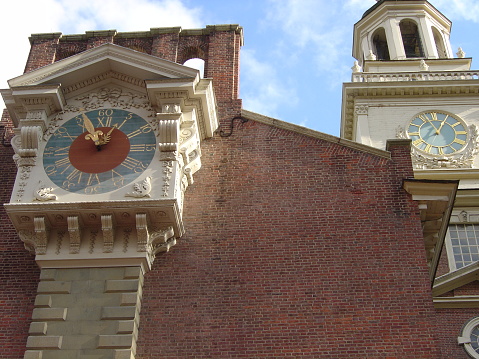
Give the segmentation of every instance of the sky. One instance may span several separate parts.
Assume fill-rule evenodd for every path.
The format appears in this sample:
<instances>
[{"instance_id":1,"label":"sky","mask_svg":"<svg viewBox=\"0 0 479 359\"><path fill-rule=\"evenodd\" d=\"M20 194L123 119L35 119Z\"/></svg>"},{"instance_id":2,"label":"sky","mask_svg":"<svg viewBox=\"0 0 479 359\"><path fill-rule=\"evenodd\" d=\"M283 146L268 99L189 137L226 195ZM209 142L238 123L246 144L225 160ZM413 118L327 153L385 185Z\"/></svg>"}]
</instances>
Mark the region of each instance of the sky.
<instances>
[{"instance_id":1,"label":"sky","mask_svg":"<svg viewBox=\"0 0 479 359\"><path fill-rule=\"evenodd\" d=\"M350 82L354 60L351 55L353 26L367 9L375 4L376 0L246 0L236 1L214 0L22 0L1 2L0 38L2 51L0 62L0 88L8 88L7 80L22 75L29 50L28 38L31 34L58 32L65 34L82 34L86 31L114 29L120 32L133 31L147 31L151 28L180 26L184 29L202 28L207 25L224 24L240 24L244 29L245 44L241 51L241 63L240 96L243 100L244 109L333 135L339 136L340 126L342 82ZM479 0L429 0L432 4L453 22L451 42L454 53L460 46L473 60L472 69L479 69ZM5 106L0 98L0 109Z\"/></svg>"}]
</instances>

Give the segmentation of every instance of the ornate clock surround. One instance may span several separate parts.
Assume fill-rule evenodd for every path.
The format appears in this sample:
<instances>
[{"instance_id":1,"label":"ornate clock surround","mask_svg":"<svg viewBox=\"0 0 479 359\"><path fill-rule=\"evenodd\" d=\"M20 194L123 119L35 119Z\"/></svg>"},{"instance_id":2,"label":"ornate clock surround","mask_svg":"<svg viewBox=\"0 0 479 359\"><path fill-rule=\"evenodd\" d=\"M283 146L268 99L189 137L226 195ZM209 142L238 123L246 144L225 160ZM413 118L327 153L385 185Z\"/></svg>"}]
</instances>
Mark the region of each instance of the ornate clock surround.
<instances>
[{"instance_id":1,"label":"ornate clock surround","mask_svg":"<svg viewBox=\"0 0 479 359\"><path fill-rule=\"evenodd\" d=\"M142 80L117 72L116 63L130 55L130 67L135 68L140 59L144 65L150 57L110 44L93 49L78 59L78 67L66 68L55 63L11 81L9 91L2 94L16 126L12 145L15 151L14 158L18 168L16 181L11 200L5 207L26 248L36 254L36 261L42 268L103 266L141 265L147 272L157 253L168 250L184 232L182 217L184 192L193 181L193 174L201 168L201 140L212 136L218 125L215 99L211 80L199 78L198 71L155 58ZM45 146L59 128L82 112L93 113L100 109L111 109L128 112L143 119L154 134L155 150L150 164L133 180L115 189L102 191L94 196L65 191L46 175L43 164ZM99 68L98 75L85 79L81 68L90 62L94 69ZM61 78L75 79L58 86L43 83L62 82L52 80L52 73ZM99 56L109 57L109 70L95 62ZM139 190L142 184L149 184L148 191Z\"/></svg>"},{"instance_id":2,"label":"ornate clock surround","mask_svg":"<svg viewBox=\"0 0 479 359\"><path fill-rule=\"evenodd\" d=\"M478 141L479 135L479 131L475 125L468 125L459 117L451 113L440 110L428 110L417 114L407 121L404 127L400 125L396 131L396 138L411 139L413 143L411 147L411 153L413 164L416 169L438 169L461 168L472 168L475 157L479 151ZM448 140L443 139L443 146L434 146L435 137L439 137L439 128L449 130L449 132L454 133L455 137ZM428 125L431 133L428 135L432 139L431 143L419 136L420 129ZM452 150L442 154L442 148L448 148L451 143L455 146ZM455 131L454 126L459 128L460 131ZM440 119L433 120L437 116L441 116ZM439 125L436 128L434 124ZM415 141L419 143L416 146Z\"/></svg>"}]
</instances>

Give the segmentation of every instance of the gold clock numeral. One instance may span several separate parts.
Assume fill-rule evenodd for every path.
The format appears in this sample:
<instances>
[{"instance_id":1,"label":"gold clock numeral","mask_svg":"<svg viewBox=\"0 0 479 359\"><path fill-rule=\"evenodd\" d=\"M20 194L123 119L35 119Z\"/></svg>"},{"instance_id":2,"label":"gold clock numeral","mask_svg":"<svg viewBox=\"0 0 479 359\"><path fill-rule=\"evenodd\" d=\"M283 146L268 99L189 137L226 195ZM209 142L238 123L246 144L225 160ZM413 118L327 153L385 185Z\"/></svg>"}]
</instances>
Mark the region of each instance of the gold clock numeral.
<instances>
[{"instance_id":1,"label":"gold clock numeral","mask_svg":"<svg viewBox=\"0 0 479 359\"><path fill-rule=\"evenodd\" d=\"M455 123L450 125L450 126L454 128L455 127L461 124L459 121Z\"/></svg>"},{"instance_id":2,"label":"gold clock numeral","mask_svg":"<svg viewBox=\"0 0 479 359\"><path fill-rule=\"evenodd\" d=\"M455 138L453 142L457 143L461 145L465 145L466 142L460 139Z\"/></svg>"},{"instance_id":3,"label":"gold clock numeral","mask_svg":"<svg viewBox=\"0 0 479 359\"><path fill-rule=\"evenodd\" d=\"M62 174L66 172L71 166L71 165L70 161L68 157L65 157L56 161L55 162L55 167L58 168L62 168L64 167L63 171L61 172Z\"/></svg>"},{"instance_id":4,"label":"gold clock numeral","mask_svg":"<svg viewBox=\"0 0 479 359\"><path fill-rule=\"evenodd\" d=\"M424 150L425 151L427 152L431 152L431 150L433 146L431 144L427 144Z\"/></svg>"},{"instance_id":5,"label":"gold clock numeral","mask_svg":"<svg viewBox=\"0 0 479 359\"><path fill-rule=\"evenodd\" d=\"M106 116L108 117L99 117L97 118L98 122L98 127L111 127L112 117L110 116Z\"/></svg>"},{"instance_id":6,"label":"gold clock numeral","mask_svg":"<svg viewBox=\"0 0 479 359\"><path fill-rule=\"evenodd\" d=\"M87 186L91 186L95 183L97 184L101 184L101 182L99 178L97 173L91 173L88 178L87 182Z\"/></svg>"},{"instance_id":7,"label":"gold clock numeral","mask_svg":"<svg viewBox=\"0 0 479 359\"><path fill-rule=\"evenodd\" d=\"M156 147L156 145L154 144L134 144L130 146L130 151L135 152L154 151Z\"/></svg>"},{"instance_id":8,"label":"gold clock numeral","mask_svg":"<svg viewBox=\"0 0 479 359\"><path fill-rule=\"evenodd\" d=\"M67 177L68 180L72 182L76 182L78 184L82 183L81 182L82 176L83 174L84 173L79 170L75 168Z\"/></svg>"},{"instance_id":9,"label":"gold clock numeral","mask_svg":"<svg viewBox=\"0 0 479 359\"><path fill-rule=\"evenodd\" d=\"M134 137L143 133L146 133L151 132L151 127L147 124L144 125L138 129L133 131L128 134L127 135L127 136L129 139Z\"/></svg>"},{"instance_id":10,"label":"gold clock numeral","mask_svg":"<svg viewBox=\"0 0 479 359\"><path fill-rule=\"evenodd\" d=\"M433 112L429 113L431 114L431 117L433 121L439 121L437 115L437 113Z\"/></svg>"},{"instance_id":11,"label":"gold clock numeral","mask_svg":"<svg viewBox=\"0 0 479 359\"><path fill-rule=\"evenodd\" d=\"M411 132L410 131L409 136L420 136L420 133L418 132Z\"/></svg>"},{"instance_id":12,"label":"gold clock numeral","mask_svg":"<svg viewBox=\"0 0 479 359\"><path fill-rule=\"evenodd\" d=\"M467 135L467 132L465 131L456 131L456 133L455 131L456 135Z\"/></svg>"},{"instance_id":13,"label":"gold clock numeral","mask_svg":"<svg viewBox=\"0 0 479 359\"><path fill-rule=\"evenodd\" d=\"M123 186L124 184L124 178L121 174L114 170L111 170L111 174L113 185L118 188Z\"/></svg>"},{"instance_id":14,"label":"gold clock numeral","mask_svg":"<svg viewBox=\"0 0 479 359\"><path fill-rule=\"evenodd\" d=\"M419 146L420 144L425 143L423 139L422 140L421 138L416 140L412 143L416 146Z\"/></svg>"},{"instance_id":15,"label":"gold clock numeral","mask_svg":"<svg viewBox=\"0 0 479 359\"><path fill-rule=\"evenodd\" d=\"M444 155L444 152L442 147L438 147L438 151L440 155Z\"/></svg>"},{"instance_id":16,"label":"gold clock numeral","mask_svg":"<svg viewBox=\"0 0 479 359\"><path fill-rule=\"evenodd\" d=\"M73 141L74 140L76 139L76 136L74 136L70 135L66 128L62 127L60 127L54 134L54 136L59 136L63 138L68 138Z\"/></svg>"},{"instance_id":17,"label":"gold clock numeral","mask_svg":"<svg viewBox=\"0 0 479 359\"><path fill-rule=\"evenodd\" d=\"M417 117L423 121L423 122L427 122L430 120L424 115L422 114Z\"/></svg>"},{"instance_id":18,"label":"gold clock numeral","mask_svg":"<svg viewBox=\"0 0 479 359\"><path fill-rule=\"evenodd\" d=\"M117 123L112 126L116 128L118 129L122 129L121 128L127 121L127 119L123 120L120 124Z\"/></svg>"},{"instance_id":19,"label":"gold clock numeral","mask_svg":"<svg viewBox=\"0 0 479 359\"><path fill-rule=\"evenodd\" d=\"M70 146L66 146L66 147L55 148L54 156L68 156L69 152Z\"/></svg>"},{"instance_id":20,"label":"gold clock numeral","mask_svg":"<svg viewBox=\"0 0 479 359\"><path fill-rule=\"evenodd\" d=\"M123 166L129 169L129 170L133 170L136 172L140 172L147 168L144 165L141 161L135 159L128 156L121 164L121 166Z\"/></svg>"}]
</instances>

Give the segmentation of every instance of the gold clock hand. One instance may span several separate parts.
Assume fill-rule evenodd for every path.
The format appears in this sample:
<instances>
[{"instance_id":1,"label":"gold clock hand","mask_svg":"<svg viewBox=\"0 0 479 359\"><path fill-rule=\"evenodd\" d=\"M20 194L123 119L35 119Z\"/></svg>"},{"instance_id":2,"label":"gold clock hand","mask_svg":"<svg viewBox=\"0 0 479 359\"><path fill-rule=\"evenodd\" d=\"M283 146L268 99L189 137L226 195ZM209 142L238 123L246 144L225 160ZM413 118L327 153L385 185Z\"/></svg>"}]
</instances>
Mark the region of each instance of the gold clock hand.
<instances>
[{"instance_id":1,"label":"gold clock hand","mask_svg":"<svg viewBox=\"0 0 479 359\"><path fill-rule=\"evenodd\" d=\"M436 133L439 134L440 134L440 132L444 124L448 118L448 115L446 115L445 119L442 121L440 126Z\"/></svg>"},{"instance_id":2,"label":"gold clock hand","mask_svg":"<svg viewBox=\"0 0 479 359\"><path fill-rule=\"evenodd\" d=\"M89 133L84 138L88 140L91 139L97 147L98 150L100 150L100 144L101 146L100 140L100 136L103 135L103 132L99 130L95 130L95 129L92 123L88 117L83 113L82 114L83 122L85 127Z\"/></svg>"},{"instance_id":3,"label":"gold clock hand","mask_svg":"<svg viewBox=\"0 0 479 359\"><path fill-rule=\"evenodd\" d=\"M110 136L113 131L116 127L114 126L108 131L106 135L101 136L100 141L100 143L101 145L109 143L111 136Z\"/></svg>"}]
</instances>

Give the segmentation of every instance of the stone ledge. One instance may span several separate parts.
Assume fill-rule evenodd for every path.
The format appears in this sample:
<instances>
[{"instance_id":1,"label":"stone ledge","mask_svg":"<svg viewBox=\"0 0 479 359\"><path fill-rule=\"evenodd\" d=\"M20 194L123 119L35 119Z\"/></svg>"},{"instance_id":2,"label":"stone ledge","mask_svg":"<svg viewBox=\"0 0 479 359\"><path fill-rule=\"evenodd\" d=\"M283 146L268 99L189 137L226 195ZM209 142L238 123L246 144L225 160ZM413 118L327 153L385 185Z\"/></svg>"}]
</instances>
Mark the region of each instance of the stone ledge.
<instances>
[{"instance_id":1,"label":"stone ledge","mask_svg":"<svg viewBox=\"0 0 479 359\"><path fill-rule=\"evenodd\" d=\"M37 292L40 294L44 293L44 294L48 293L55 294L69 294L71 291L71 282L55 281L56 282L50 281L44 281L39 283Z\"/></svg>"},{"instance_id":2,"label":"stone ledge","mask_svg":"<svg viewBox=\"0 0 479 359\"><path fill-rule=\"evenodd\" d=\"M67 312L67 308L36 308L33 310L32 319L34 321L41 321L45 320L54 321L64 321L66 318Z\"/></svg>"},{"instance_id":3,"label":"stone ledge","mask_svg":"<svg viewBox=\"0 0 479 359\"><path fill-rule=\"evenodd\" d=\"M124 280L107 280L106 282L105 293L124 292L137 292L140 286L140 281L137 279L126 279Z\"/></svg>"},{"instance_id":4,"label":"stone ledge","mask_svg":"<svg viewBox=\"0 0 479 359\"><path fill-rule=\"evenodd\" d=\"M33 322L30 324L29 333L31 335L45 335L47 332L47 323L45 322Z\"/></svg>"},{"instance_id":5,"label":"stone ledge","mask_svg":"<svg viewBox=\"0 0 479 359\"><path fill-rule=\"evenodd\" d=\"M36 349L61 349L63 336L29 336L27 340L27 348Z\"/></svg>"},{"instance_id":6,"label":"stone ledge","mask_svg":"<svg viewBox=\"0 0 479 359\"><path fill-rule=\"evenodd\" d=\"M133 335L100 335L99 337L98 348L101 349L122 349L120 348L129 349L134 345Z\"/></svg>"},{"instance_id":7,"label":"stone ledge","mask_svg":"<svg viewBox=\"0 0 479 359\"><path fill-rule=\"evenodd\" d=\"M104 307L102 311L101 318L103 320L130 320L135 318L137 312L136 307Z\"/></svg>"}]
</instances>

